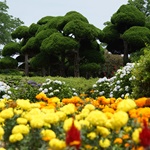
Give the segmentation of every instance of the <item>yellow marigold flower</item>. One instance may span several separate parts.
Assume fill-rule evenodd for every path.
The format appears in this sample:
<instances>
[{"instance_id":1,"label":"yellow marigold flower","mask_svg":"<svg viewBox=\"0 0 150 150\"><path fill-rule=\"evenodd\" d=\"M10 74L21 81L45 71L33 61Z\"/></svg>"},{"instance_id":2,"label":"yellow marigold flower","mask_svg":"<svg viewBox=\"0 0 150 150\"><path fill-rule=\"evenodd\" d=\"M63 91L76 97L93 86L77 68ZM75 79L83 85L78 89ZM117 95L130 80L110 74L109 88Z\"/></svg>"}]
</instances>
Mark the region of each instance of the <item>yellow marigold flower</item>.
<instances>
[{"instance_id":1,"label":"yellow marigold flower","mask_svg":"<svg viewBox=\"0 0 150 150\"><path fill-rule=\"evenodd\" d=\"M96 133L95 132L91 132L87 134L87 137L92 140L96 138Z\"/></svg>"},{"instance_id":2,"label":"yellow marigold flower","mask_svg":"<svg viewBox=\"0 0 150 150\"><path fill-rule=\"evenodd\" d=\"M110 131L105 127L97 126L96 130L97 128L97 130L100 134L101 135L104 137L108 136L110 133Z\"/></svg>"},{"instance_id":3,"label":"yellow marigold flower","mask_svg":"<svg viewBox=\"0 0 150 150\"><path fill-rule=\"evenodd\" d=\"M64 106L59 109L64 112L68 115L75 113L76 109L74 104L68 104Z\"/></svg>"},{"instance_id":4,"label":"yellow marigold flower","mask_svg":"<svg viewBox=\"0 0 150 150\"><path fill-rule=\"evenodd\" d=\"M66 146L66 145L65 141L63 141L55 138L51 140L50 140L49 144L51 149L52 148L54 150L64 150Z\"/></svg>"},{"instance_id":5,"label":"yellow marigold flower","mask_svg":"<svg viewBox=\"0 0 150 150\"><path fill-rule=\"evenodd\" d=\"M81 118L87 117L89 115L90 111L89 109L86 108L82 109L82 110L80 114Z\"/></svg>"},{"instance_id":6,"label":"yellow marigold flower","mask_svg":"<svg viewBox=\"0 0 150 150\"><path fill-rule=\"evenodd\" d=\"M104 112L108 119L111 119L113 115L113 113L109 112Z\"/></svg>"},{"instance_id":7,"label":"yellow marigold flower","mask_svg":"<svg viewBox=\"0 0 150 150\"><path fill-rule=\"evenodd\" d=\"M128 111L133 109L136 108L136 104L134 100L130 99L124 99L126 100L122 100L122 101L118 103L117 108L117 110L119 110L123 111L128 112Z\"/></svg>"},{"instance_id":8,"label":"yellow marigold flower","mask_svg":"<svg viewBox=\"0 0 150 150\"><path fill-rule=\"evenodd\" d=\"M4 108L5 107L5 103L2 101L0 101L0 109Z\"/></svg>"},{"instance_id":9,"label":"yellow marigold flower","mask_svg":"<svg viewBox=\"0 0 150 150\"><path fill-rule=\"evenodd\" d=\"M0 123L2 123L6 120L4 118L0 117Z\"/></svg>"},{"instance_id":10,"label":"yellow marigold flower","mask_svg":"<svg viewBox=\"0 0 150 150\"><path fill-rule=\"evenodd\" d=\"M137 129L136 128L132 134L132 140L137 143L141 142L140 141L139 137L139 133L140 133L142 129L140 128Z\"/></svg>"},{"instance_id":11,"label":"yellow marigold flower","mask_svg":"<svg viewBox=\"0 0 150 150\"><path fill-rule=\"evenodd\" d=\"M71 128L73 120L73 118L68 118L70 119L66 119L64 122L63 128L66 132L67 131ZM80 130L81 128L81 127L80 123L76 120L74 120L74 124L77 129Z\"/></svg>"},{"instance_id":12,"label":"yellow marigold flower","mask_svg":"<svg viewBox=\"0 0 150 150\"><path fill-rule=\"evenodd\" d=\"M9 109L5 109L1 111L0 116L1 117L5 119L9 119L13 117L14 115L13 109L11 108L7 108Z\"/></svg>"},{"instance_id":13,"label":"yellow marigold flower","mask_svg":"<svg viewBox=\"0 0 150 150\"><path fill-rule=\"evenodd\" d=\"M129 118L127 113L123 111L119 111L115 113L114 114L112 118L111 117L110 123L112 124L112 128L117 130L121 128L122 127L127 124L128 120L128 118Z\"/></svg>"},{"instance_id":14,"label":"yellow marigold flower","mask_svg":"<svg viewBox=\"0 0 150 150\"><path fill-rule=\"evenodd\" d=\"M0 148L0 150L7 150L4 148Z\"/></svg>"},{"instance_id":15,"label":"yellow marigold flower","mask_svg":"<svg viewBox=\"0 0 150 150\"><path fill-rule=\"evenodd\" d=\"M23 125L27 124L28 120L24 118L19 117L18 119L17 117L17 123L20 124L25 124Z\"/></svg>"},{"instance_id":16,"label":"yellow marigold flower","mask_svg":"<svg viewBox=\"0 0 150 150\"><path fill-rule=\"evenodd\" d=\"M114 141L115 144L122 144L123 142L124 141L120 138L116 138Z\"/></svg>"},{"instance_id":17,"label":"yellow marigold flower","mask_svg":"<svg viewBox=\"0 0 150 150\"><path fill-rule=\"evenodd\" d=\"M31 107L30 101L28 100L20 99L19 98L16 102L18 106L19 107L24 110L29 110Z\"/></svg>"},{"instance_id":18,"label":"yellow marigold flower","mask_svg":"<svg viewBox=\"0 0 150 150\"><path fill-rule=\"evenodd\" d=\"M51 101L55 103L60 103L60 99L57 97L53 97L49 99L51 100Z\"/></svg>"},{"instance_id":19,"label":"yellow marigold flower","mask_svg":"<svg viewBox=\"0 0 150 150\"><path fill-rule=\"evenodd\" d=\"M132 127L128 126L125 126L124 129L125 132L128 132L132 130Z\"/></svg>"},{"instance_id":20,"label":"yellow marigold flower","mask_svg":"<svg viewBox=\"0 0 150 150\"><path fill-rule=\"evenodd\" d=\"M41 107L40 103L31 103L30 106L31 104L31 108L40 108Z\"/></svg>"},{"instance_id":21,"label":"yellow marigold flower","mask_svg":"<svg viewBox=\"0 0 150 150\"><path fill-rule=\"evenodd\" d=\"M89 111L95 110L95 106L94 106L91 104L86 104L84 108L87 109L91 110Z\"/></svg>"},{"instance_id":22,"label":"yellow marigold flower","mask_svg":"<svg viewBox=\"0 0 150 150\"><path fill-rule=\"evenodd\" d=\"M94 110L93 112L92 110L86 118L87 122L88 120L92 125L99 126L97 125L101 126L105 125L106 121L107 121L107 117L106 117L105 113L102 112L98 110Z\"/></svg>"},{"instance_id":23,"label":"yellow marigold flower","mask_svg":"<svg viewBox=\"0 0 150 150\"><path fill-rule=\"evenodd\" d=\"M14 126L12 130L12 134L16 134L19 133L24 134L28 134L29 132L29 127L25 125L21 124L19 125Z\"/></svg>"},{"instance_id":24,"label":"yellow marigold flower","mask_svg":"<svg viewBox=\"0 0 150 150\"><path fill-rule=\"evenodd\" d=\"M47 113L46 115L45 113L44 120L46 122L52 124L57 123L59 120L59 118L57 114L55 113Z\"/></svg>"},{"instance_id":25,"label":"yellow marigold flower","mask_svg":"<svg viewBox=\"0 0 150 150\"><path fill-rule=\"evenodd\" d=\"M100 147L104 148L108 148L110 145L110 140L106 138L107 139L101 139L99 142Z\"/></svg>"},{"instance_id":26,"label":"yellow marigold flower","mask_svg":"<svg viewBox=\"0 0 150 150\"><path fill-rule=\"evenodd\" d=\"M21 141L23 139L23 135L21 133L18 133L10 135L9 140L11 143L16 143L14 142Z\"/></svg>"},{"instance_id":27,"label":"yellow marigold flower","mask_svg":"<svg viewBox=\"0 0 150 150\"><path fill-rule=\"evenodd\" d=\"M86 150L92 150L93 148L94 147L90 145L86 145L84 146Z\"/></svg>"},{"instance_id":28,"label":"yellow marigold flower","mask_svg":"<svg viewBox=\"0 0 150 150\"><path fill-rule=\"evenodd\" d=\"M59 120L64 121L66 118L66 114L65 113L61 111L57 111L56 114L59 118Z\"/></svg>"},{"instance_id":29,"label":"yellow marigold flower","mask_svg":"<svg viewBox=\"0 0 150 150\"><path fill-rule=\"evenodd\" d=\"M46 94L42 92L40 93L37 95L36 94L36 99L41 100L46 100L47 98Z\"/></svg>"},{"instance_id":30,"label":"yellow marigold flower","mask_svg":"<svg viewBox=\"0 0 150 150\"><path fill-rule=\"evenodd\" d=\"M48 141L54 138L56 138L56 135L54 131L46 129L47 130L42 130L41 132L42 138L44 141Z\"/></svg>"},{"instance_id":31,"label":"yellow marigold flower","mask_svg":"<svg viewBox=\"0 0 150 150\"><path fill-rule=\"evenodd\" d=\"M33 128L40 128L44 126L44 122L43 118L39 117L41 118L38 118L34 117L36 118L32 118L30 122L30 126Z\"/></svg>"},{"instance_id":32,"label":"yellow marigold flower","mask_svg":"<svg viewBox=\"0 0 150 150\"><path fill-rule=\"evenodd\" d=\"M22 109L14 108L14 113L18 115L22 114L23 112L23 110Z\"/></svg>"},{"instance_id":33,"label":"yellow marigold flower","mask_svg":"<svg viewBox=\"0 0 150 150\"><path fill-rule=\"evenodd\" d=\"M85 120L81 120L79 121L80 125L84 127L84 126L89 127L90 125L89 121Z\"/></svg>"},{"instance_id":34,"label":"yellow marigold flower","mask_svg":"<svg viewBox=\"0 0 150 150\"><path fill-rule=\"evenodd\" d=\"M3 136L4 134L4 130L0 125L0 136Z\"/></svg>"}]
</instances>

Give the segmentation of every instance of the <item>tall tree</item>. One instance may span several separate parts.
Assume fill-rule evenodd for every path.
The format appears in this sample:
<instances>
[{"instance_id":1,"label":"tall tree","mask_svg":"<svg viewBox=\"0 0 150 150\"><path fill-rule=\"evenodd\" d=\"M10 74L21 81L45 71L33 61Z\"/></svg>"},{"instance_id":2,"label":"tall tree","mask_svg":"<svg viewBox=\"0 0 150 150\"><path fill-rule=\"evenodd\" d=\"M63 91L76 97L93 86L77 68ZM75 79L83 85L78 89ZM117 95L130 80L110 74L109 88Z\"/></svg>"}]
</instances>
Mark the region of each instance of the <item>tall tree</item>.
<instances>
[{"instance_id":1,"label":"tall tree","mask_svg":"<svg viewBox=\"0 0 150 150\"><path fill-rule=\"evenodd\" d=\"M137 8L142 12L146 15L144 16L148 16L146 17L150 16L150 0L128 0L128 4L129 4L136 7Z\"/></svg>"},{"instance_id":2,"label":"tall tree","mask_svg":"<svg viewBox=\"0 0 150 150\"><path fill-rule=\"evenodd\" d=\"M8 10L9 8L6 3L6 1L4 1L2 2L1 0L0 5L0 34L1 32L0 37L0 44L4 45L12 40L11 37L11 32L15 30L16 28L22 24L24 23L18 18L13 17L13 16L8 14Z\"/></svg>"},{"instance_id":3,"label":"tall tree","mask_svg":"<svg viewBox=\"0 0 150 150\"><path fill-rule=\"evenodd\" d=\"M132 38L123 38L123 36L124 32L131 28L131 27L135 26L139 26L144 27L145 25L145 18L144 14L135 7L131 5L123 5L117 10L116 14L115 12L111 18L111 24L107 26L103 29L104 35L102 41L106 42L108 45L107 44L108 51L110 51L114 53L124 54L124 66L128 61L129 48L128 46L129 40L127 42L126 39L130 39ZM139 36L143 34L138 35L138 31L137 33L135 32L136 35L134 36ZM130 52L131 53L135 50L131 49Z\"/></svg>"}]
</instances>

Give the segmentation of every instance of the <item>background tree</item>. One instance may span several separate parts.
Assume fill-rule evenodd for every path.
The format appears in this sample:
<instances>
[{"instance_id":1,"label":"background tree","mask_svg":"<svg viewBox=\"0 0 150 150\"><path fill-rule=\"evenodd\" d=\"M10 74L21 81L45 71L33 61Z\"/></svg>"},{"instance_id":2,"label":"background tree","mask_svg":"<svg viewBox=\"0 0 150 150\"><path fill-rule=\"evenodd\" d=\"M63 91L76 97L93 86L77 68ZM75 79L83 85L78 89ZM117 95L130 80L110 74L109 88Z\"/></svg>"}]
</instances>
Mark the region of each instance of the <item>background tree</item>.
<instances>
[{"instance_id":1,"label":"background tree","mask_svg":"<svg viewBox=\"0 0 150 150\"><path fill-rule=\"evenodd\" d=\"M131 28L131 27L136 26L140 26L144 27L145 25L145 18L144 14L140 11L134 6L128 5L123 5L117 10L116 14L115 12L111 18L111 24L107 26L103 29L104 35L102 39L102 41L107 43L108 44L107 47L108 51L110 51L113 53L123 54L124 55L123 60L124 58L124 66L128 61L128 54L133 52L135 50L131 49L129 50L128 44L129 40L128 39L128 43L123 37L124 32ZM135 32L135 33L138 37L138 33ZM138 50L139 46L136 50ZM132 38L127 38L130 39ZM131 45L131 42L130 43Z\"/></svg>"},{"instance_id":2,"label":"background tree","mask_svg":"<svg viewBox=\"0 0 150 150\"><path fill-rule=\"evenodd\" d=\"M4 45L12 40L11 37L11 32L15 30L16 28L22 24L24 23L18 18L16 18L8 14L8 10L9 8L6 3L6 1L4 1L2 2L1 0L0 5L0 34L1 32L0 37L0 44Z\"/></svg>"},{"instance_id":3,"label":"background tree","mask_svg":"<svg viewBox=\"0 0 150 150\"><path fill-rule=\"evenodd\" d=\"M98 40L101 30L97 28L93 25L89 23L87 19L81 14L74 11L70 11L64 16L57 16L55 17L51 16L47 16L42 18L35 24L31 24L29 27L23 26L18 27L13 33L12 31L12 37L15 39L20 39L19 44L20 42L21 48L21 54L25 56L25 75L28 75L28 71L29 63L31 63L31 66L37 68L38 66L43 70L50 70L46 64L44 68L47 60L48 64L53 66L53 62L56 66L56 60L59 67L56 67L59 71L58 75L65 76L67 68L72 65L74 69L74 75L79 76L80 74L79 65L90 62L90 64L94 62L100 64L100 59L104 58L100 55L103 55L100 51ZM52 56L57 59L50 61L49 62L47 58L52 59ZM44 61L41 65L35 64ZM39 59L40 55L42 57ZM97 59L92 59L95 57ZM94 55L92 58L92 54ZM43 75L47 72L43 73Z\"/></svg>"}]
</instances>

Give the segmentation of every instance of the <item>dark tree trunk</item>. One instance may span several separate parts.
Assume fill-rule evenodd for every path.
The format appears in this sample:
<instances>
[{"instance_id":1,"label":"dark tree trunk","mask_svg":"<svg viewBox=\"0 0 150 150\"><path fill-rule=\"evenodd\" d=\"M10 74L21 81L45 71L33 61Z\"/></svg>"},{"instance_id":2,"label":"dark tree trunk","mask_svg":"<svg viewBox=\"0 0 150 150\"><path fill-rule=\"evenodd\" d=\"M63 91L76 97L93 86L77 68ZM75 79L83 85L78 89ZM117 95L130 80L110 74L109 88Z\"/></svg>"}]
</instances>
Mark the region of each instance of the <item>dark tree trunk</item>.
<instances>
[{"instance_id":1,"label":"dark tree trunk","mask_svg":"<svg viewBox=\"0 0 150 150\"><path fill-rule=\"evenodd\" d=\"M124 41L124 50L123 63L124 67L128 61L128 45L126 41Z\"/></svg>"},{"instance_id":2,"label":"dark tree trunk","mask_svg":"<svg viewBox=\"0 0 150 150\"><path fill-rule=\"evenodd\" d=\"M46 76L46 71L44 67L42 69L42 76Z\"/></svg>"},{"instance_id":3,"label":"dark tree trunk","mask_svg":"<svg viewBox=\"0 0 150 150\"><path fill-rule=\"evenodd\" d=\"M61 55L60 69L60 76L65 77L66 76L65 73L65 56L63 52Z\"/></svg>"},{"instance_id":4,"label":"dark tree trunk","mask_svg":"<svg viewBox=\"0 0 150 150\"><path fill-rule=\"evenodd\" d=\"M76 77L80 77L79 64L80 60L79 55L79 49L76 49L74 57L74 76Z\"/></svg>"},{"instance_id":5,"label":"dark tree trunk","mask_svg":"<svg viewBox=\"0 0 150 150\"><path fill-rule=\"evenodd\" d=\"M25 54L25 76L28 76L29 75L29 71L28 58L28 54Z\"/></svg>"}]
</instances>

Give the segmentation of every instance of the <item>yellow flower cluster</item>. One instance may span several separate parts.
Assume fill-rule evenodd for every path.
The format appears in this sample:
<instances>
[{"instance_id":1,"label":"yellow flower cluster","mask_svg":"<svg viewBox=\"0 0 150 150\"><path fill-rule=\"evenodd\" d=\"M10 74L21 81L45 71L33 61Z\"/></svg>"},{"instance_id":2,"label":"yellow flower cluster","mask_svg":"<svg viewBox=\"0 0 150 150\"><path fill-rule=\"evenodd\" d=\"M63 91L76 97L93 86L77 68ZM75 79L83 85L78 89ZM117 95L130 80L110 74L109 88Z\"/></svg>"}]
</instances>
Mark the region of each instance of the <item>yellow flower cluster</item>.
<instances>
[{"instance_id":1,"label":"yellow flower cluster","mask_svg":"<svg viewBox=\"0 0 150 150\"><path fill-rule=\"evenodd\" d=\"M65 141L57 139L58 138L53 138L55 139L50 140L49 144L52 149L53 150L65 150L63 149L67 146L66 145Z\"/></svg>"},{"instance_id":2,"label":"yellow flower cluster","mask_svg":"<svg viewBox=\"0 0 150 150\"><path fill-rule=\"evenodd\" d=\"M111 148L111 144L124 144L129 145L123 142L126 135L126 142L128 138L131 143L131 139L135 145L140 143L139 134L142 129L137 127L133 128L128 124L131 116L133 118L140 117L141 113L145 118L150 118L148 108L142 108L138 109L136 104L133 100L128 98L124 100L120 98L116 100L112 99L107 99L104 97L98 98L98 100L86 99L84 103L78 100L80 103L80 107L77 103L71 103L64 104L62 101L61 103L59 98L55 97L51 98L48 98L42 93L37 96L38 100L43 99L47 102L42 102L32 103L28 100L19 99L15 102L17 106L11 107L6 106L7 101L0 101L0 108L1 109L0 116L0 140L3 140L3 137L6 131L4 129L6 121L10 119L15 118L15 124L12 128L11 133L9 136L9 140L12 144L20 141L31 132L31 129L35 129L35 131L40 131L40 137L44 142L48 142L49 148L53 150L62 150L66 148L65 137L65 133L71 128L73 120L76 128L82 133L82 137L85 136L86 140L90 142L96 139L98 147L94 147L90 146L95 142L91 143L87 143L83 146L81 142L82 148L88 147L90 149L104 149ZM121 135L117 138L117 133L122 129ZM46 107L52 102L53 107ZM115 132L115 138L112 141L112 137ZM100 105L101 102L104 105ZM59 126L57 129L57 124ZM57 133L62 132L59 134Z\"/></svg>"}]
</instances>

